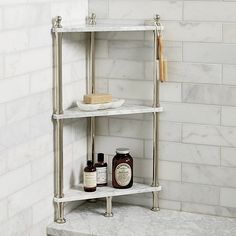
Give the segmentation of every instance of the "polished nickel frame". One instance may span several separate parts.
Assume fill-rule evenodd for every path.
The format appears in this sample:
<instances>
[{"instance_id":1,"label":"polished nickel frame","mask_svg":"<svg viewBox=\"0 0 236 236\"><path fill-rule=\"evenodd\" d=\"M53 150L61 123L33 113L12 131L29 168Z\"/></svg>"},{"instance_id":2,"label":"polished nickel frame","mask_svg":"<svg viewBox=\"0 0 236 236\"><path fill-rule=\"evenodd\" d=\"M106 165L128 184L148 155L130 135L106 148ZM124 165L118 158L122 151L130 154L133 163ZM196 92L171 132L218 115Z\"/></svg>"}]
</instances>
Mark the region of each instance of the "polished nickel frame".
<instances>
[{"instance_id":1,"label":"polished nickel frame","mask_svg":"<svg viewBox=\"0 0 236 236\"><path fill-rule=\"evenodd\" d=\"M153 115L153 173L152 186L157 187L159 186L159 169L158 171L159 165L159 113L154 112ZM153 107L158 107L160 106L159 101L160 103L159 96L159 90L160 84L159 86L158 67L158 38L158 34L159 34L157 26L161 26L159 22L161 16L157 15L154 18L154 23L156 27L156 30L154 30L154 63L153 80L154 84L153 89L154 87L153 96ZM153 192L153 203L152 210L155 211L159 211L159 201L158 192Z\"/></svg>"},{"instance_id":2,"label":"polished nickel frame","mask_svg":"<svg viewBox=\"0 0 236 236\"><path fill-rule=\"evenodd\" d=\"M52 32L53 40L53 57L54 77L53 106L53 110L54 114L63 114L62 78L62 33L55 30L58 28L62 28L61 24L62 18L58 15L53 21L53 28ZM54 177L54 197L58 198L62 198L64 196L63 191L63 120L53 120L54 136ZM54 218L55 222L60 223L65 223L64 212L64 203L54 203L55 211Z\"/></svg>"},{"instance_id":3,"label":"polished nickel frame","mask_svg":"<svg viewBox=\"0 0 236 236\"><path fill-rule=\"evenodd\" d=\"M62 73L62 39L63 33L57 29L62 28L61 24L62 18L58 15L53 21L52 35L53 43L53 66L54 80L53 103L53 113L58 115L63 114ZM54 198L63 198L64 194L63 193L63 119L53 119L54 137ZM87 93L95 93L95 32L90 32L88 35L89 38L88 43L88 49L87 60L88 64L87 66L88 70L87 85ZM159 186L158 177L159 147L159 113L155 112L153 114L153 171L152 186L157 187ZM157 29L153 31L154 35L154 62L153 83L154 87L153 94L153 107L159 107L159 81L157 69L158 53L157 51L158 47L158 27L155 28ZM95 129L95 116L87 119L87 159L94 161ZM64 202L57 202L53 204L55 208L54 219L56 223L65 223L64 212ZM109 217L113 216L112 209L112 197L108 196L106 198L106 209L105 216ZM159 211L159 205L158 192L153 192L153 202L152 211ZM154 20L155 26L160 26L159 20L160 18L157 14ZM96 22L94 17L91 22Z\"/></svg>"}]
</instances>

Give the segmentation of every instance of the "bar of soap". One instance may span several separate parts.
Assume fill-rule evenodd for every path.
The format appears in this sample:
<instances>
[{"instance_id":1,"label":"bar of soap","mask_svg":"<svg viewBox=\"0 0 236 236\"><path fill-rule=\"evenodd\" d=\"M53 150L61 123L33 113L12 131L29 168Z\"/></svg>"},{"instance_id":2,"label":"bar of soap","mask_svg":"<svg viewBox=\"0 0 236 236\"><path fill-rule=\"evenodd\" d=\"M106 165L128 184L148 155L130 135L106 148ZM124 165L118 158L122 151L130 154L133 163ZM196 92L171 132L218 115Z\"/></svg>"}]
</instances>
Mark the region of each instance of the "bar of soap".
<instances>
[{"instance_id":1,"label":"bar of soap","mask_svg":"<svg viewBox=\"0 0 236 236\"><path fill-rule=\"evenodd\" d=\"M87 94L89 95L84 95L84 103L87 104L98 104L107 103L112 101L112 95L110 94Z\"/></svg>"}]
</instances>

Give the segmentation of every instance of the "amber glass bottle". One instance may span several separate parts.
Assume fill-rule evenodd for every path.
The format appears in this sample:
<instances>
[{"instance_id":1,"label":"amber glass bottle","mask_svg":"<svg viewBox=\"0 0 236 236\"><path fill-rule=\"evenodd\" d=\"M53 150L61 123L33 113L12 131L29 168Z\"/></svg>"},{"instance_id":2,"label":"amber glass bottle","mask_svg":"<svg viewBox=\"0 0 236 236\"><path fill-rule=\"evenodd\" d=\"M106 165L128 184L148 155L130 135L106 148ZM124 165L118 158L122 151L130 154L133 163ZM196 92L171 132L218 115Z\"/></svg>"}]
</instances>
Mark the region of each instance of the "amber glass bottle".
<instances>
[{"instance_id":1,"label":"amber glass bottle","mask_svg":"<svg viewBox=\"0 0 236 236\"><path fill-rule=\"evenodd\" d=\"M116 188L123 189L132 187L133 183L133 159L130 155L130 150L126 148L119 148L117 149L116 150L116 154L113 159L112 162L112 184L114 188Z\"/></svg>"},{"instance_id":2,"label":"amber glass bottle","mask_svg":"<svg viewBox=\"0 0 236 236\"><path fill-rule=\"evenodd\" d=\"M84 169L84 173L83 177L84 183L84 191L88 192L92 192L96 191L96 167L94 167L92 161L87 161L87 165Z\"/></svg>"},{"instance_id":3,"label":"amber glass bottle","mask_svg":"<svg viewBox=\"0 0 236 236\"><path fill-rule=\"evenodd\" d=\"M107 184L107 163L104 162L104 154L102 153L98 153L98 162L96 163L95 164L97 176L97 186L99 187L108 185Z\"/></svg>"}]
</instances>

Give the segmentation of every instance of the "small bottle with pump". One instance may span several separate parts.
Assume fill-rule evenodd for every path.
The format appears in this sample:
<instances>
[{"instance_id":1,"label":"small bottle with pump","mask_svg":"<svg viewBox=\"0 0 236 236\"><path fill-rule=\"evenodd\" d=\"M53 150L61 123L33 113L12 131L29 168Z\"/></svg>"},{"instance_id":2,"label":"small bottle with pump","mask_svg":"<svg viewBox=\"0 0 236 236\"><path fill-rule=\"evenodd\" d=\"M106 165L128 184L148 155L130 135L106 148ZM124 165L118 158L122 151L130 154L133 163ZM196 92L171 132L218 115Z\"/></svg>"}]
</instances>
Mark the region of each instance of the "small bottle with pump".
<instances>
[{"instance_id":1,"label":"small bottle with pump","mask_svg":"<svg viewBox=\"0 0 236 236\"><path fill-rule=\"evenodd\" d=\"M95 164L97 176L97 186L99 187L108 185L107 184L107 163L104 162L104 153L98 153L98 162L96 163Z\"/></svg>"},{"instance_id":2,"label":"small bottle with pump","mask_svg":"<svg viewBox=\"0 0 236 236\"><path fill-rule=\"evenodd\" d=\"M96 168L97 167L93 166L93 162L90 160L87 161L87 165L84 169L83 182L84 180L84 191L87 192L92 192L96 191L96 184L97 186L96 179Z\"/></svg>"}]
</instances>

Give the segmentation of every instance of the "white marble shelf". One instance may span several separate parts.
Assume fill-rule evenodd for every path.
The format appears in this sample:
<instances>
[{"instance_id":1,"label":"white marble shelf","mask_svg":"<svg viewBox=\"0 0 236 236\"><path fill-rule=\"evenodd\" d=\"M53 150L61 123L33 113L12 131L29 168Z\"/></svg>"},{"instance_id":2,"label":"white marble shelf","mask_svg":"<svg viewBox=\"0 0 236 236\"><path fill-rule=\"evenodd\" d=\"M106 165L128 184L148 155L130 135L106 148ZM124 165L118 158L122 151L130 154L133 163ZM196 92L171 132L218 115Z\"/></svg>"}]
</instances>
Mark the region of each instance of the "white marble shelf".
<instances>
[{"instance_id":1,"label":"white marble shelf","mask_svg":"<svg viewBox=\"0 0 236 236\"><path fill-rule=\"evenodd\" d=\"M56 202L68 202L80 200L94 199L107 197L110 196L112 197L117 196L127 195L134 194L152 192L161 191L161 186L155 187L154 187L147 185L138 183L134 183L132 187L128 189L116 189L110 186L100 187L99 186L95 192L86 192L83 190L83 186L81 185L69 190L65 195L63 198L54 198L55 203Z\"/></svg>"},{"instance_id":2,"label":"white marble shelf","mask_svg":"<svg viewBox=\"0 0 236 236\"><path fill-rule=\"evenodd\" d=\"M55 119L63 119L82 118L88 117L107 116L121 115L136 114L145 113L162 112L163 110L163 108L162 107L152 108L154 107L135 105L124 105L119 108L113 109L100 110L94 111L82 111L77 108L77 107L70 109L64 111L64 114L59 114L61 115L54 114L53 117Z\"/></svg>"},{"instance_id":3,"label":"white marble shelf","mask_svg":"<svg viewBox=\"0 0 236 236\"><path fill-rule=\"evenodd\" d=\"M89 25L79 26L65 27L54 29L53 28L54 33L55 31L58 32L70 33L75 32L116 32L121 31L119 32L130 31L152 31L156 29L156 26L152 25L112 25L98 24L93 26ZM158 26L158 30L163 30L163 26Z\"/></svg>"},{"instance_id":4,"label":"white marble shelf","mask_svg":"<svg viewBox=\"0 0 236 236\"><path fill-rule=\"evenodd\" d=\"M66 223L62 224L53 223L47 227L47 232L48 236L119 236L231 236L236 235L236 219L223 217L189 213L178 211L174 211L161 209L159 212L152 212L149 208L138 206L114 203L113 206L114 217L104 217L100 216L104 213L105 207L105 203L100 201L95 203L88 203L84 204L70 213L66 217Z\"/></svg>"}]
</instances>

